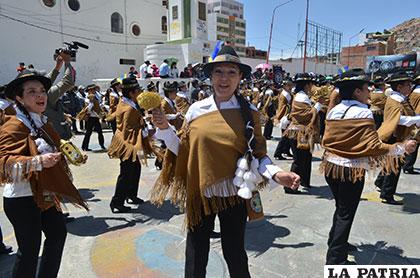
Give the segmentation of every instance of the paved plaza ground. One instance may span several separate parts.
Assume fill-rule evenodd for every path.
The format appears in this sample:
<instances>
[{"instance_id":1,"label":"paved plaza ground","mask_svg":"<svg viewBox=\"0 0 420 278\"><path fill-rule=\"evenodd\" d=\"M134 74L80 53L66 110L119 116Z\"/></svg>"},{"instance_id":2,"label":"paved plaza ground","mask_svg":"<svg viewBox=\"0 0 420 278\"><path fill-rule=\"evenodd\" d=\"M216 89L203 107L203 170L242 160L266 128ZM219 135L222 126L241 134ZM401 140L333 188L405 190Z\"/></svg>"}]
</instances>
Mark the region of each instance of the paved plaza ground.
<instances>
[{"instance_id":1,"label":"paved plaza ground","mask_svg":"<svg viewBox=\"0 0 420 278\"><path fill-rule=\"evenodd\" d=\"M112 214L109 207L119 169L119 161L109 159L106 153L100 152L95 132L91 139L91 148L99 150L89 153L88 163L81 167L72 167L75 183L90 206L90 213L74 208L70 204L67 208L76 219L67 225L68 234L59 277L140 277L167 278L183 277L185 242L185 232L182 228L184 216L167 201L160 209L147 202L129 213L123 214ZM322 277L325 259L327 235L331 225L334 203L329 189L323 177L319 174L318 167L322 151L318 149L314 154L312 174L312 187L299 195L285 195L281 186L271 191L266 190L262 192L262 199L266 220L248 224L246 234L246 245L252 277L264 278L275 277ZM398 197L404 199L404 206L393 206L381 204L373 183L374 177L368 178L350 237L350 242L358 247L358 251L352 253L349 259L358 264L413 264L420 265L420 176L401 174L398 190ZM220 240L216 239L211 241L211 248L208 267L208 277L222 278L229 277L222 253ZM149 167L143 167L139 196L148 201L150 190L159 172L154 168L154 160L149 160ZM12 228L3 211L3 204L0 200L0 224L3 230L6 244L17 247ZM0 256L0 277L10 277L10 273L15 257L15 253L8 256ZM277 138L267 141L271 157L277 144ZM290 170L291 160L275 162L284 170ZM106 130L105 137L108 146L113 135ZM83 136L77 136L73 141L80 147ZM415 167L420 168L419 160ZM279 134L276 128L274 134Z\"/></svg>"}]
</instances>

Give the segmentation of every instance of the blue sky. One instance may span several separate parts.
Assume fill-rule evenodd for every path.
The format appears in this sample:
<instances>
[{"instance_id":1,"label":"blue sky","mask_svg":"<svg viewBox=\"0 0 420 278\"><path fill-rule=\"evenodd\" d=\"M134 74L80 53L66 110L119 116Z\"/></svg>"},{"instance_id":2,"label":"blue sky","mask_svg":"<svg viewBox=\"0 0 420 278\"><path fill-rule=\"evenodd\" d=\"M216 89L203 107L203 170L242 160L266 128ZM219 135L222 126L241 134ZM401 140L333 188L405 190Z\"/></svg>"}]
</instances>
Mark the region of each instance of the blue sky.
<instances>
[{"instance_id":1,"label":"blue sky","mask_svg":"<svg viewBox=\"0 0 420 278\"><path fill-rule=\"evenodd\" d=\"M338 0L310 0L309 13L309 19L323 25L342 32L342 45L347 46L350 37L358 33L362 28L366 28L364 32L370 32L383 31L383 29L388 29L411 18L420 17L420 0L348 0L344 1ZM280 58L282 49L285 58L292 53L296 45L298 34L298 23L301 23L300 30L300 36L304 31L306 0L293 0L293 1L277 9L276 15L274 23L272 47L270 58ZM265 50L268 48L269 30L273 8L277 5L285 2L288 0L238 0L244 4L245 14L245 18L247 22L247 41L249 44ZM355 37L351 42L354 44L359 40ZM296 50L295 55L300 52Z\"/></svg>"}]
</instances>

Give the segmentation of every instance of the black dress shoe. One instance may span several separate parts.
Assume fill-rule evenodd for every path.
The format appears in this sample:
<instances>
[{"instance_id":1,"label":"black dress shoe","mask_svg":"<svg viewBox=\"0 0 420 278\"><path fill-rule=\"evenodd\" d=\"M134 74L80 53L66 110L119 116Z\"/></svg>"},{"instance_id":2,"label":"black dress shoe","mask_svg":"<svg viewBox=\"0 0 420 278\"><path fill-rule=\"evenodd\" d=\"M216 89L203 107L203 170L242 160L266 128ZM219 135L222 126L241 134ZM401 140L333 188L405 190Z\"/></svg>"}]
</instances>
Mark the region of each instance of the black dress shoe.
<instances>
[{"instance_id":1,"label":"black dress shoe","mask_svg":"<svg viewBox=\"0 0 420 278\"><path fill-rule=\"evenodd\" d=\"M275 156L273 157L277 160L288 160L286 158L281 155L279 156Z\"/></svg>"},{"instance_id":2,"label":"black dress shoe","mask_svg":"<svg viewBox=\"0 0 420 278\"><path fill-rule=\"evenodd\" d=\"M416 175L420 174L420 172L413 170L415 169L411 169L405 170L406 169L403 170L404 174L409 174Z\"/></svg>"},{"instance_id":3,"label":"black dress shoe","mask_svg":"<svg viewBox=\"0 0 420 278\"><path fill-rule=\"evenodd\" d=\"M104 150L106 150L106 147L102 145L101 144L101 149Z\"/></svg>"},{"instance_id":4,"label":"black dress shoe","mask_svg":"<svg viewBox=\"0 0 420 278\"><path fill-rule=\"evenodd\" d=\"M403 202L402 201L398 201L396 200L392 197L390 198L386 198L382 199L382 203L393 205L403 205Z\"/></svg>"},{"instance_id":5,"label":"black dress shoe","mask_svg":"<svg viewBox=\"0 0 420 278\"><path fill-rule=\"evenodd\" d=\"M358 250L356 246L352 244L348 243L348 250L349 252L353 252Z\"/></svg>"},{"instance_id":6,"label":"black dress shoe","mask_svg":"<svg viewBox=\"0 0 420 278\"><path fill-rule=\"evenodd\" d=\"M123 205L119 205L112 203L111 202L110 206L112 213L125 213L131 211L131 208L129 207L127 207Z\"/></svg>"},{"instance_id":7,"label":"black dress shoe","mask_svg":"<svg viewBox=\"0 0 420 278\"><path fill-rule=\"evenodd\" d=\"M302 187L308 188L312 188L312 186L310 185L301 184Z\"/></svg>"},{"instance_id":8,"label":"black dress shoe","mask_svg":"<svg viewBox=\"0 0 420 278\"><path fill-rule=\"evenodd\" d=\"M290 152L288 153L283 153L283 155L286 155L288 157L293 157L293 156Z\"/></svg>"},{"instance_id":9,"label":"black dress shoe","mask_svg":"<svg viewBox=\"0 0 420 278\"><path fill-rule=\"evenodd\" d=\"M142 198L135 197L133 198L127 198L126 201L129 205L130 204L139 205L144 203L144 200L140 199Z\"/></svg>"},{"instance_id":10,"label":"black dress shoe","mask_svg":"<svg viewBox=\"0 0 420 278\"><path fill-rule=\"evenodd\" d=\"M297 190L293 190L289 188L286 188L285 186L284 191L286 194L293 194L298 195L296 194L301 194L301 191Z\"/></svg>"},{"instance_id":11,"label":"black dress shoe","mask_svg":"<svg viewBox=\"0 0 420 278\"><path fill-rule=\"evenodd\" d=\"M92 151L92 149L88 148L82 148L83 151Z\"/></svg>"},{"instance_id":12,"label":"black dress shoe","mask_svg":"<svg viewBox=\"0 0 420 278\"><path fill-rule=\"evenodd\" d=\"M5 254L9 254L13 252L13 248L10 246L4 245L2 246L4 247L0 248L0 255Z\"/></svg>"}]
</instances>

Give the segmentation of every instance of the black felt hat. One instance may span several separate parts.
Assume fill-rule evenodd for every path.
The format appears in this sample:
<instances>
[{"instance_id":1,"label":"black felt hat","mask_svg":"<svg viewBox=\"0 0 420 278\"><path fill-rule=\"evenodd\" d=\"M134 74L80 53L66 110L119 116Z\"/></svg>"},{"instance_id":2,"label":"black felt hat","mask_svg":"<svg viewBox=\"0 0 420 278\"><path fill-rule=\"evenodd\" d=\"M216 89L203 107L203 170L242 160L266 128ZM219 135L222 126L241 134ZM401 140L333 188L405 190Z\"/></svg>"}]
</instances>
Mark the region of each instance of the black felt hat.
<instances>
[{"instance_id":1,"label":"black felt hat","mask_svg":"<svg viewBox=\"0 0 420 278\"><path fill-rule=\"evenodd\" d=\"M122 83L116 78L115 78L111 81L110 86L113 87L117 85Z\"/></svg>"},{"instance_id":2,"label":"black felt hat","mask_svg":"<svg viewBox=\"0 0 420 278\"><path fill-rule=\"evenodd\" d=\"M93 90L96 89L97 85L95 84L89 84L91 85L87 85L85 89L85 91Z\"/></svg>"},{"instance_id":3,"label":"black felt hat","mask_svg":"<svg viewBox=\"0 0 420 278\"><path fill-rule=\"evenodd\" d=\"M400 71L393 74L388 78L387 83L392 84L390 83L401 82L408 81L412 81L412 77L406 72L404 71Z\"/></svg>"},{"instance_id":4,"label":"black felt hat","mask_svg":"<svg viewBox=\"0 0 420 278\"><path fill-rule=\"evenodd\" d=\"M181 88L188 85L183 81L182 81L178 83L178 88Z\"/></svg>"},{"instance_id":5,"label":"black felt hat","mask_svg":"<svg viewBox=\"0 0 420 278\"><path fill-rule=\"evenodd\" d=\"M368 83L370 80L363 69L357 68L353 69L351 69L341 74L335 82L335 86L339 87L340 85L352 83L352 84L357 83Z\"/></svg>"},{"instance_id":6,"label":"black felt hat","mask_svg":"<svg viewBox=\"0 0 420 278\"><path fill-rule=\"evenodd\" d=\"M373 81L374 85L378 86L379 85L385 84L385 81L383 77L382 76L378 76L374 78Z\"/></svg>"},{"instance_id":7,"label":"black felt hat","mask_svg":"<svg viewBox=\"0 0 420 278\"><path fill-rule=\"evenodd\" d=\"M315 82L315 80L314 76L308 73L298 73L294 76L293 80L295 83L302 82Z\"/></svg>"},{"instance_id":8,"label":"black felt hat","mask_svg":"<svg viewBox=\"0 0 420 278\"><path fill-rule=\"evenodd\" d=\"M152 82L150 82L147 86L147 90L150 91L154 90L155 88L156 90L156 85Z\"/></svg>"},{"instance_id":9,"label":"black felt hat","mask_svg":"<svg viewBox=\"0 0 420 278\"><path fill-rule=\"evenodd\" d=\"M44 86L45 90L47 91L50 89L51 85L51 79L32 71L26 70L25 70L20 73L19 73L17 77L8 84L5 89L5 94L7 98L14 100L16 95L16 88L20 85L27 81L33 80L37 80L41 82Z\"/></svg>"},{"instance_id":10,"label":"black felt hat","mask_svg":"<svg viewBox=\"0 0 420 278\"><path fill-rule=\"evenodd\" d=\"M218 53L214 60L208 63L207 63L203 66L203 70L206 76L206 77L210 77L212 71L215 65L221 64L224 63L231 63L237 65L240 69L242 73L244 78L248 77L250 75L251 71L252 70L250 66L245 64L241 63L240 59L238 55L232 46L226 45L224 45Z\"/></svg>"},{"instance_id":11,"label":"black felt hat","mask_svg":"<svg viewBox=\"0 0 420 278\"><path fill-rule=\"evenodd\" d=\"M178 83L176 81L172 82L167 81L167 82L164 83L163 88L164 91L177 91L178 89Z\"/></svg>"},{"instance_id":12,"label":"black felt hat","mask_svg":"<svg viewBox=\"0 0 420 278\"><path fill-rule=\"evenodd\" d=\"M141 88L136 78L134 77L127 77L122 80L122 88L125 89L131 89L135 90L136 89L140 89L141 91Z\"/></svg>"}]
</instances>

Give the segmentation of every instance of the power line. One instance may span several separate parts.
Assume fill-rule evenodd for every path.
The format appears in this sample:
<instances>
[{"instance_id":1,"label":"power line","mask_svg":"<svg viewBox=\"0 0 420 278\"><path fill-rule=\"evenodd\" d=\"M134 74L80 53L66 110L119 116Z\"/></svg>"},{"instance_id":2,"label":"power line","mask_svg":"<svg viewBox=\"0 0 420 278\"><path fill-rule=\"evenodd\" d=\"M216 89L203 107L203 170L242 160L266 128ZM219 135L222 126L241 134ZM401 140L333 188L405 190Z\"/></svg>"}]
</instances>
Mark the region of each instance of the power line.
<instances>
[{"instance_id":1,"label":"power line","mask_svg":"<svg viewBox=\"0 0 420 278\"><path fill-rule=\"evenodd\" d=\"M104 41L87 37L78 35L70 34L71 33L62 32L54 30L44 27L33 24L19 19L15 19L11 17L4 14L0 13L0 16L29 26L47 31L58 34L61 34L72 37L82 39L89 41L93 41L95 42L113 45L129 45L136 46L144 45L149 45L151 44L139 43L121 43L108 41Z\"/></svg>"},{"instance_id":2,"label":"power line","mask_svg":"<svg viewBox=\"0 0 420 278\"><path fill-rule=\"evenodd\" d=\"M106 31L101 31L104 30L109 30L104 28L97 29L93 29L85 28L68 24L64 24L63 27L68 28L75 29L87 32L92 32L96 34L98 33L104 35L118 37L122 37L119 35L110 33ZM35 17L14 11L7 10L3 9L5 11L9 14L12 13L9 16L19 15L28 17L34 21L39 21L39 24L54 26L57 26L57 22L51 21L44 19L35 18ZM157 35L142 35L141 38L131 38L134 39L140 39L144 38L153 39L160 39L161 37ZM63 21L73 23L75 22L63 19ZM97 28L96 26L92 26L93 28ZM31 23L34 24L36 23Z\"/></svg>"}]
</instances>

